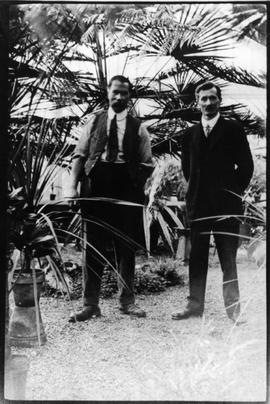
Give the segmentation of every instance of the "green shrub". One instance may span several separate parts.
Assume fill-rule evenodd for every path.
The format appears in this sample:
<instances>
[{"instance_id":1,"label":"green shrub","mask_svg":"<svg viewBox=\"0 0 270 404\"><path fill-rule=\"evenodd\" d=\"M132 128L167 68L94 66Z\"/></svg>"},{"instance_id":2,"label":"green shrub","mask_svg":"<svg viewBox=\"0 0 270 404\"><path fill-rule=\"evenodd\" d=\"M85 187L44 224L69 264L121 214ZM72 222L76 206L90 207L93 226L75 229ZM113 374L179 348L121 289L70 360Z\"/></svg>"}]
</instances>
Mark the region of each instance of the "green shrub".
<instances>
[{"instance_id":1,"label":"green shrub","mask_svg":"<svg viewBox=\"0 0 270 404\"><path fill-rule=\"evenodd\" d=\"M165 279L157 274L152 272L149 270L144 271L142 267L136 270L134 284L135 293L141 294L146 293L152 293L164 291L166 287L166 283Z\"/></svg>"},{"instance_id":2,"label":"green shrub","mask_svg":"<svg viewBox=\"0 0 270 404\"><path fill-rule=\"evenodd\" d=\"M110 297L116 293L118 289L117 284L117 279L116 274L114 270L108 266L107 265L104 269L102 278L101 287L101 296L105 298L106 298Z\"/></svg>"},{"instance_id":3,"label":"green shrub","mask_svg":"<svg viewBox=\"0 0 270 404\"><path fill-rule=\"evenodd\" d=\"M82 295L82 267L69 261L70 262L65 262L65 272L62 273L68 285L69 290L71 299L79 299ZM48 271L46 275L45 282L43 288L42 295L47 296L58 297L62 295L66 295L66 292L56 280L52 271Z\"/></svg>"},{"instance_id":4,"label":"green shrub","mask_svg":"<svg viewBox=\"0 0 270 404\"><path fill-rule=\"evenodd\" d=\"M171 286L182 284L184 283L183 280L183 275L179 274L177 270L176 264L170 266L168 263L164 262L165 263L160 263L159 267L157 267L156 272L157 274L165 279L166 283L166 287Z\"/></svg>"},{"instance_id":5,"label":"green shrub","mask_svg":"<svg viewBox=\"0 0 270 404\"><path fill-rule=\"evenodd\" d=\"M143 263L136 267L134 282L134 289L136 294L158 293L164 291L167 287L184 284L183 275L179 273L179 268L181 268L181 263L171 258L154 260ZM101 285L101 297L108 298L114 295L118 291L117 280L117 276L114 270L108 266L104 268ZM71 270L67 265L68 275L72 281L69 287L72 300L82 297L82 271L81 267L74 265ZM51 282L46 284L44 294L47 296L58 296L62 293L57 287L57 282Z\"/></svg>"}]
</instances>

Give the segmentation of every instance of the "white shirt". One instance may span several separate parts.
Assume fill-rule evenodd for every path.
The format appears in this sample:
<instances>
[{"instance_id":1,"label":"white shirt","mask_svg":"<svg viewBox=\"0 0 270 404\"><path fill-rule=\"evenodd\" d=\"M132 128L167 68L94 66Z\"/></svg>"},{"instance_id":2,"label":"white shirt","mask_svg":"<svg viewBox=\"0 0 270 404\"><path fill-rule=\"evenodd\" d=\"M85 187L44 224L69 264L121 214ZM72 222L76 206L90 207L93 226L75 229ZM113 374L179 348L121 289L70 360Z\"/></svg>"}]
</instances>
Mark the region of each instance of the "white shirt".
<instances>
[{"instance_id":1,"label":"white shirt","mask_svg":"<svg viewBox=\"0 0 270 404\"><path fill-rule=\"evenodd\" d=\"M80 136L78 142L74 151L73 158L77 158L80 157L84 159L87 159L89 155L89 141L92 131L92 126L95 119L95 114L90 114L87 119L84 125L80 129ZM143 122L139 127L138 134L139 139L139 143L137 152L139 157L140 163L146 166L153 166L152 156L151 152L150 137L146 126ZM117 115L117 121L118 133L119 147L120 151L118 154L116 162L123 162L123 159L121 159L121 153L123 157L123 139L126 127L127 110L125 110L118 114ZM114 111L110 112L110 107L108 111L107 132L108 136L111 120L114 116L115 112ZM107 149L102 154L102 160L105 160L107 155Z\"/></svg>"},{"instance_id":2,"label":"white shirt","mask_svg":"<svg viewBox=\"0 0 270 404\"><path fill-rule=\"evenodd\" d=\"M216 124L220 116L220 115L219 111L218 114L213 118L209 120L206 120L202 115L201 121L205 135L207 136L207 131L206 127L210 127L208 135Z\"/></svg>"},{"instance_id":3,"label":"white shirt","mask_svg":"<svg viewBox=\"0 0 270 404\"><path fill-rule=\"evenodd\" d=\"M116 159L115 162L123 162L123 140L126 128L127 109L124 110L119 113L115 113L115 112L110 106L108 110L107 130L107 134L109 137L109 133L111 122L115 115L116 115L117 130L118 141L118 145L119 151ZM106 161L106 158L108 150L108 143L105 150L102 154L101 159L102 161Z\"/></svg>"}]
</instances>

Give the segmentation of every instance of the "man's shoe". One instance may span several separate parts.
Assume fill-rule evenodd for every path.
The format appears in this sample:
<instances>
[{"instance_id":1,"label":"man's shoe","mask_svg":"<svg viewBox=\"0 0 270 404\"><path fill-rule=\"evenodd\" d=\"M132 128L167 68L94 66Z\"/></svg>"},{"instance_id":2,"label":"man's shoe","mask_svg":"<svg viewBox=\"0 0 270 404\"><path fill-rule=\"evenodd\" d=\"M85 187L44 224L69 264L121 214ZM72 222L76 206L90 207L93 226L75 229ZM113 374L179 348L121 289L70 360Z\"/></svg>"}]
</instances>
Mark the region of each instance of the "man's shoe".
<instances>
[{"instance_id":1,"label":"man's shoe","mask_svg":"<svg viewBox=\"0 0 270 404\"><path fill-rule=\"evenodd\" d=\"M129 304L125 305L122 305L119 310L125 314L126 314L138 317L146 317L146 312L137 305L135 304Z\"/></svg>"},{"instance_id":2,"label":"man's shoe","mask_svg":"<svg viewBox=\"0 0 270 404\"><path fill-rule=\"evenodd\" d=\"M235 323L236 323L239 321L239 317L241 312L241 308L240 303L239 301L236 301L229 304L227 303L225 306L226 312L228 317Z\"/></svg>"},{"instance_id":3,"label":"man's shoe","mask_svg":"<svg viewBox=\"0 0 270 404\"><path fill-rule=\"evenodd\" d=\"M189 308L187 308L182 311L178 312L172 314L172 319L174 320L178 320L187 319L191 317L202 317L203 313L204 312L200 310L196 310Z\"/></svg>"},{"instance_id":4,"label":"man's shoe","mask_svg":"<svg viewBox=\"0 0 270 404\"><path fill-rule=\"evenodd\" d=\"M73 323L77 321L85 321L92 318L93 317L99 317L101 316L101 312L99 306L93 305L88 305L90 306L85 306L81 311L76 313L69 318L69 322Z\"/></svg>"},{"instance_id":5,"label":"man's shoe","mask_svg":"<svg viewBox=\"0 0 270 404\"><path fill-rule=\"evenodd\" d=\"M226 312L228 313L227 314L230 320L231 320L235 323L239 323L240 312L235 311L231 313Z\"/></svg>"}]
</instances>

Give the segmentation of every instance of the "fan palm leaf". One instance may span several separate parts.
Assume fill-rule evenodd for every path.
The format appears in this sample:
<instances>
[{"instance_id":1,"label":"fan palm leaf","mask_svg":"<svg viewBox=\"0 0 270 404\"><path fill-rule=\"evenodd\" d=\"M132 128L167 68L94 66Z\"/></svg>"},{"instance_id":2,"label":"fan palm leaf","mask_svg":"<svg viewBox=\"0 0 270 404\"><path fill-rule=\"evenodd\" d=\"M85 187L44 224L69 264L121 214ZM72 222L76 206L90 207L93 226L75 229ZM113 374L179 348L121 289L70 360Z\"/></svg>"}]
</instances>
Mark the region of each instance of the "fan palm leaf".
<instances>
[{"instance_id":1,"label":"fan palm leaf","mask_svg":"<svg viewBox=\"0 0 270 404\"><path fill-rule=\"evenodd\" d=\"M243 4L233 4L234 17L240 28L239 35L239 39L243 39L246 35L258 43L266 45L266 40L267 26L266 28L267 21L266 4L254 4L250 7L249 5Z\"/></svg>"},{"instance_id":2,"label":"fan palm leaf","mask_svg":"<svg viewBox=\"0 0 270 404\"><path fill-rule=\"evenodd\" d=\"M87 114L106 105L107 66L110 57L113 53L120 54L126 54L127 59L136 61L137 54L158 57L163 54L169 59L173 60L175 67L167 71L162 67L153 78L137 77L134 81L132 96L132 104L135 109L138 99L152 100L154 106L153 113L146 115L145 120L158 119L159 123L151 124L150 131L156 130L154 142L167 132L167 137L174 134L179 123L183 129L186 125L185 121L192 122L196 121L196 112L194 108L194 88L204 79L211 79L215 76L227 81L256 86L261 86L263 80L241 69L234 67L225 67L222 63L225 57L222 53L235 43L239 36L240 28L239 23L233 15L227 16L218 9L205 4L175 5L168 6L163 4L150 9L133 7L124 8L112 6L98 11L92 10L90 14L84 11L79 15L83 16L84 32L81 40L91 52L82 53L82 48L72 45L69 37L59 51L59 61L67 60L74 55L95 65L96 73L76 74L69 76L65 65L54 68L50 72L47 82L43 71L42 82L39 86L42 95L61 105L70 105L78 102L81 97L90 104L84 113ZM52 95L66 92L65 88L69 80L70 93L61 99ZM38 86L33 80L33 93ZM116 22L113 30L111 21ZM36 59L42 62L42 57ZM77 23L73 18L73 25Z\"/></svg>"},{"instance_id":3,"label":"fan palm leaf","mask_svg":"<svg viewBox=\"0 0 270 404\"><path fill-rule=\"evenodd\" d=\"M171 6L175 10L174 14L168 14L168 16L163 22L157 19L154 14L150 23L146 18L144 21L134 23L134 19L131 15L131 23L119 23L118 28L122 28L118 36L113 45L116 50L120 49L123 42L127 43L127 38L129 37L134 48L134 43L138 43L140 47L140 53L149 56L159 56L164 55L172 58L203 76L210 75L217 77L221 77L226 80L245 84L261 86L263 81L243 70L232 67L224 68L221 64L219 68L216 64L226 59L224 51L231 49L238 40L240 29L236 20L231 16L226 16L217 9L210 11L208 6L204 5L188 5L184 7ZM125 51L129 50L127 45Z\"/></svg>"}]
</instances>

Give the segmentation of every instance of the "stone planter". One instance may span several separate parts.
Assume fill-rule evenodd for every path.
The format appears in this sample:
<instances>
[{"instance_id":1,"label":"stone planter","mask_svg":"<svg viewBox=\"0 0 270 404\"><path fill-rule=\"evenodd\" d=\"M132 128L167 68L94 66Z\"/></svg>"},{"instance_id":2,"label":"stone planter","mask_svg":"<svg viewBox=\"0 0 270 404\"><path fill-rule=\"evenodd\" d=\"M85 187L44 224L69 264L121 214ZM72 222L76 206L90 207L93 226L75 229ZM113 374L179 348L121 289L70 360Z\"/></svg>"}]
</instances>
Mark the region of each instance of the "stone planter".
<instances>
[{"instance_id":1,"label":"stone planter","mask_svg":"<svg viewBox=\"0 0 270 404\"><path fill-rule=\"evenodd\" d=\"M4 382L5 380L4 389L4 395L5 399L10 400L25 400L25 390L26 386L27 374L29 366L29 361L28 356L24 355L12 354L5 364L5 369Z\"/></svg>"},{"instance_id":2,"label":"stone planter","mask_svg":"<svg viewBox=\"0 0 270 404\"><path fill-rule=\"evenodd\" d=\"M13 292L15 307L10 318L9 331L9 341L11 346L22 347L35 347L39 345L39 338L37 326L37 320L34 296L34 287L32 275L31 273L21 273L17 279L15 274L15 281L13 287ZM40 297L41 288L44 281L44 273L41 271L36 271L38 302ZM43 345L46 341L46 337L41 317L39 305L38 306L38 315L40 331L40 344Z\"/></svg>"}]
</instances>

